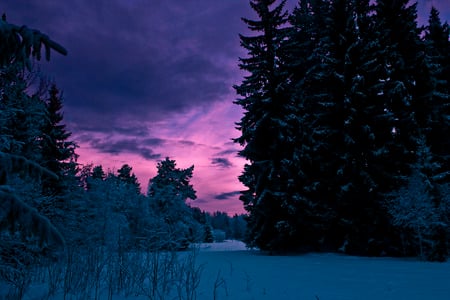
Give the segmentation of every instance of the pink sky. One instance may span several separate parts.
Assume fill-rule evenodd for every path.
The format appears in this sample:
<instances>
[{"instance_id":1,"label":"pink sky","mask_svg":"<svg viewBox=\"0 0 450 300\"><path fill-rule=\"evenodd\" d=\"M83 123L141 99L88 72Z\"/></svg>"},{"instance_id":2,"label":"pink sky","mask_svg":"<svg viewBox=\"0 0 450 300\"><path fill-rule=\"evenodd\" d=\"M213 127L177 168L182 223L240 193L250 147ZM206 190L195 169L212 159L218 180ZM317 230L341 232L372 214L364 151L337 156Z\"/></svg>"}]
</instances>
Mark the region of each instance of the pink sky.
<instances>
[{"instance_id":1,"label":"pink sky","mask_svg":"<svg viewBox=\"0 0 450 300\"><path fill-rule=\"evenodd\" d=\"M242 204L238 199L238 192L244 188L237 178L242 171L245 160L236 156L240 147L230 141L240 135L234 124L242 118L242 110L232 102L237 98L232 86L241 82L244 74L238 68L238 58L246 55L239 42L239 34L249 33L241 17L255 18L255 14L251 9L247 0L225 0L221 1L201 0L94 0L61 1L47 0L33 1L15 0L2 2L2 8L10 22L39 29L66 48L70 54L66 57L54 55L50 63L42 64L42 69L64 92L64 118L78 145L79 162L85 164L103 165L105 169L117 170L124 164L131 165L145 192L149 178L155 177L157 161L168 157L175 160L180 168L195 166L192 182L199 198L191 204L208 211L225 211L231 214L244 212ZM432 4L439 9L443 20L450 20L450 0L419 0L419 22L425 24ZM290 11L299 1L288 0L286 6Z\"/></svg>"},{"instance_id":2,"label":"pink sky","mask_svg":"<svg viewBox=\"0 0 450 300\"><path fill-rule=\"evenodd\" d=\"M239 107L235 105L230 105L225 101L221 101L209 106L190 110L167 119L156 122L148 122L147 127L149 135L171 137L161 145L151 147L153 151L161 154L163 158L167 156L176 160L178 168L187 168L194 164L194 174L192 182L197 193L197 200L188 202L193 206L197 206L206 211L213 212L218 210L227 212L231 215L244 212L242 203L238 200L239 196L236 192L245 189L238 179L245 162L243 158L238 157L235 151L231 153L222 153L223 149L238 150L240 146L232 143L231 138L236 137L240 134L234 127L234 120L239 120L241 115ZM135 153L129 152L122 152L118 155L99 152L97 148L91 147L89 143L79 143L80 147L77 152L80 156L79 163L84 164L102 164L105 169L115 171L126 163L131 165L141 184L143 192L147 190L148 180L156 175L156 160L150 161ZM104 140L119 140L126 137L116 133L111 135L97 133L97 138ZM226 160L227 164L216 164L212 163L213 158L221 158ZM74 135L74 140L83 140ZM135 139L139 144L139 138Z\"/></svg>"}]
</instances>

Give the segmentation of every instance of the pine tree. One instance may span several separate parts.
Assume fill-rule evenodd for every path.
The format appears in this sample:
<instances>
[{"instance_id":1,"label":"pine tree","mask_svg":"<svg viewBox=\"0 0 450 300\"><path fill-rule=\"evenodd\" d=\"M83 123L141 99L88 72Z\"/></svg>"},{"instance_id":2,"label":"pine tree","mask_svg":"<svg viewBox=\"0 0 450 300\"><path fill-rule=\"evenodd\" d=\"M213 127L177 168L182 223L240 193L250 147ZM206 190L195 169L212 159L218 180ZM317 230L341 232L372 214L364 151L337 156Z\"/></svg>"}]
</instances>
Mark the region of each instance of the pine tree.
<instances>
[{"instance_id":1,"label":"pine tree","mask_svg":"<svg viewBox=\"0 0 450 300\"><path fill-rule=\"evenodd\" d=\"M188 247L190 242L194 241L202 236L200 226L194 219L191 211L185 202L188 199L196 200L196 193L190 182L193 175L194 166L184 169L180 169L176 167L176 161L168 158L157 163L157 175L149 181L148 196L151 210L159 221L159 223L153 225L153 229L157 231L151 238L156 239L155 243L149 247L176 249Z\"/></svg>"}]
</instances>

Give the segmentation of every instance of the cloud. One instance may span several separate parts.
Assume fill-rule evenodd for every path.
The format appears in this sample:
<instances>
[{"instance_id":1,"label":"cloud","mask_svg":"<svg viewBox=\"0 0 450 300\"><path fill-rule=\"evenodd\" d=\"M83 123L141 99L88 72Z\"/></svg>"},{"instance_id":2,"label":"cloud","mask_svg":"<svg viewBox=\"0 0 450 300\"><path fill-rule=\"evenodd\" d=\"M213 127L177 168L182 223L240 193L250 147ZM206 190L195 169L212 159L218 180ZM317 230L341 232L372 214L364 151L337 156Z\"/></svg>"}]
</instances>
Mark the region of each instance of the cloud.
<instances>
[{"instance_id":1,"label":"cloud","mask_svg":"<svg viewBox=\"0 0 450 300\"><path fill-rule=\"evenodd\" d=\"M103 153L114 155L120 155L126 153L131 153L136 154L147 160L155 160L161 158L161 154L155 152L148 146L155 145L155 140L151 139L146 140L142 143L136 139L122 138L124 139L116 139L92 138L90 139L85 139L90 145L93 148ZM156 145L160 145L160 141L156 138ZM148 143L146 145L145 141Z\"/></svg>"},{"instance_id":2,"label":"cloud","mask_svg":"<svg viewBox=\"0 0 450 300\"><path fill-rule=\"evenodd\" d=\"M224 150L223 150L217 153L217 155L221 156L228 155L234 155L236 156L238 154L238 150L234 149L226 149Z\"/></svg>"},{"instance_id":3,"label":"cloud","mask_svg":"<svg viewBox=\"0 0 450 300\"><path fill-rule=\"evenodd\" d=\"M205 199L201 199L197 198L198 199L192 200L188 199L187 202L188 200L189 204L194 205L194 206L200 204L206 204L210 202L210 201Z\"/></svg>"},{"instance_id":4,"label":"cloud","mask_svg":"<svg viewBox=\"0 0 450 300\"><path fill-rule=\"evenodd\" d=\"M210 201L221 191L239 190L241 186L237 178L244 162L234 154L238 146L227 142L238 135L234 128L242 113L241 109L232 103L236 96L232 86L241 81L243 73L238 66L238 57L245 56L245 50L240 46L238 33L248 33L246 26L239 18L254 15L247 1L174 0L169 2L164 0L88 0L66 1L42 0L38 1L16 0L2 3L2 8L6 13L10 22L41 30L69 50L68 56L53 55L51 63L42 63L41 68L43 73L53 79L64 94L64 121L73 133L72 138L79 143L79 162L101 164L108 168L117 169L123 162L132 165L142 183L156 175L155 161L166 156L176 159L179 167L188 167L195 163L195 170L193 179L198 195L204 202L196 201L204 208L211 210L217 209L237 212L242 209L242 204L237 200L221 201Z\"/></svg>"},{"instance_id":5,"label":"cloud","mask_svg":"<svg viewBox=\"0 0 450 300\"><path fill-rule=\"evenodd\" d=\"M219 194L214 197L217 200L227 200L231 198L237 198L237 196L239 196L241 192L239 191L235 191L231 192L228 192Z\"/></svg>"},{"instance_id":6,"label":"cloud","mask_svg":"<svg viewBox=\"0 0 450 300\"><path fill-rule=\"evenodd\" d=\"M184 146L192 146L196 145L196 143L192 141L186 140L180 140L182 141L178 141L178 143Z\"/></svg>"},{"instance_id":7,"label":"cloud","mask_svg":"<svg viewBox=\"0 0 450 300\"><path fill-rule=\"evenodd\" d=\"M233 167L233 165L229 159L221 157L216 157L218 158L212 158L211 160L211 164L217 166L224 168L229 168Z\"/></svg>"},{"instance_id":8,"label":"cloud","mask_svg":"<svg viewBox=\"0 0 450 300\"><path fill-rule=\"evenodd\" d=\"M191 1L173 1L168 5L166 1L159 0L150 2L146 1L100 0L94 1L82 0L74 2L55 2L51 0L43 0L36 4L18 0L11 4L5 3L3 9L11 15L11 22L28 25L41 30L66 47L70 54L66 57L54 56L56 62L42 65L43 70L56 77L58 85L64 90L66 96L65 107L72 112L66 115L83 130L87 127L100 127L102 122L118 127L124 118L144 121L164 119L173 114L183 112L192 108L222 100L222 95L229 92L235 80L238 69L237 60L240 53L238 34L245 26L240 20L242 9L248 9L248 3L241 1L212 2L208 0Z\"/></svg>"}]
</instances>

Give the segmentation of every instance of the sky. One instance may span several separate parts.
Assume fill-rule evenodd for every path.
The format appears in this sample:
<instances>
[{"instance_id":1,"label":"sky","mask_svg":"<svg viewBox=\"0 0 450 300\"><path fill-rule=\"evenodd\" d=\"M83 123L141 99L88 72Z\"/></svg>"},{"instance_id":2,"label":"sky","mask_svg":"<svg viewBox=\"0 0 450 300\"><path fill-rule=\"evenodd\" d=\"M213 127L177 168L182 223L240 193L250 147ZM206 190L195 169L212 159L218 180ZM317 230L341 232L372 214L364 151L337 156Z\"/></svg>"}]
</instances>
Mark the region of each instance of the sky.
<instances>
[{"instance_id":1,"label":"sky","mask_svg":"<svg viewBox=\"0 0 450 300\"><path fill-rule=\"evenodd\" d=\"M232 86L240 83L245 74L238 68L238 58L246 55L239 43L239 33L249 33L241 17L251 18L255 16L246 0L75 0L71 1L49 0L3 0L0 5L0 13L6 12L8 22L40 30L65 47L69 53L67 58L54 53L50 62L41 64L40 68L64 93L64 121L78 145L79 163L100 165L114 172L124 164L129 164L138 178L145 193L149 178L156 176L156 163L166 157L176 160L179 168L194 166L193 184L198 198L189 204L211 212L218 210L232 214L245 212L239 199L239 191L246 188L237 179L246 161L236 155L241 147L231 141L240 135L235 126L244 112L232 102L238 98ZM449 0L419 1L419 20L424 23L432 4L439 9L443 20L450 20ZM287 0L287 8L291 9L298 1Z\"/></svg>"}]
</instances>

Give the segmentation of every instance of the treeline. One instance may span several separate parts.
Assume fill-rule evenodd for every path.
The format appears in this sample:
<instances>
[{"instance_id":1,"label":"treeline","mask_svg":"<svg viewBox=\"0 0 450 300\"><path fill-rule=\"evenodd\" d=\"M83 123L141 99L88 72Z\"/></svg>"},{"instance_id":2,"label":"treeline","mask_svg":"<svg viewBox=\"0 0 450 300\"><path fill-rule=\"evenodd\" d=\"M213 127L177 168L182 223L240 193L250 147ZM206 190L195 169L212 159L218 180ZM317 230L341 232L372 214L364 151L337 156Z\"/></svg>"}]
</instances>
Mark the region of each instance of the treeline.
<instances>
[{"instance_id":1,"label":"treeline","mask_svg":"<svg viewBox=\"0 0 450 300\"><path fill-rule=\"evenodd\" d=\"M40 213L47 217L63 236L67 246L73 247L100 241L111 242L120 236L125 244L145 245L145 247L180 248L200 237L199 228L184 200L196 198L195 191L190 183L194 167L183 169L177 168L175 161L167 158L157 164L158 174L150 180L149 190L145 196L141 194L140 185L130 166L125 164L116 172L105 172L101 166L81 166L77 164L76 143L70 139L71 133L64 127L62 114L63 102L62 96L55 84L49 84L45 81L32 81L36 74L33 70L28 70L15 63L3 68L0 74L1 86L0 118L1 122L0 130L2 161L2 191L8 190L18 201L35 208ZM19 158L48 172L36 177L34 172L14 158ZM27 232L23 225L11 219L6 227L14 228L14 232ZM154 239L157 232L159 236L158 241L152 241L151 246L149 239ZM45 228L40 228L44 230L39 234L46 235ZM178 244L174 245L164 245L165 242Z\"/></svg>"},{"instance_id":2,"label":"treeline","mask_svg":"<svg viewBox=\"0 0 450 300\"><path fill-rule=\"evenodd\" d=\"M245 214L236 214L231 217L225 212L218 211L211 213L203 211L196 207L192 207L194 217L199 223L204 225L205 230L204 241L205 243L216 242L222 242L226 239L239 240L241 241L244 240L246 229L247 222L246 224Z\"/></svg>"},{"instance_id":3,"label":"treeline","mask_svg":"<svg viewBox=\"0 0 450 300\"><path fill-rule=\"evenodd\" d=\"M248 213L249 228L246 239L248 244L272 251L340 251L351 254L370 255L418 256L428 260L446 260L449 253L450 219L450 58L449 25L441 21L437 10L432 8L426 27L417 24L417 4L404 0L336 0L300 0L291 14L284 9L286 1L253 0L249 3L258 16L255 20L243 19L253 33L248 36L241 35L241 44L248 54L240 60L240 68L248 73L236 88L239 98L235 103L244 108L244 115L237 125L242 134L234 141L244 146L239 155L249 160L239 180L248 188L240 196Z\"/></svg>"},{"instance_id":4,"label":"treeline","mask_svg":"<svg viewBox=\"0 0 450 300\"><path fill-rule=\"evenodd\" d=\"M140 184L128 163L115 171L106 170L100 165L81 165L77 163L76 144L63 122L63 96L56 84L45 79L43 75L36 71L35 61L41 59L41 49L49 60L52 49L62 54L68 53L65 49L37 30L8 23L4 15L0 21L0 285L4 291L11 287L10 297L20 299L28 286L48 268L45 279L56 284L49 287L49 295L62 287L64 295L98 295L99 284L108 281L111 295L129 289L144 294L146 286L144 278L153 272L162 272L149 258L172 259L166 262L172 267L178 266L173 252L185 249L192 243L207 242L229 238L242 238L246 226L242 216L229 217L224 213L209 214L185 204L187 199L196 199L196 192L190 182L193 175L194 166L185 169L177 168L176 161L167 158L157 163L157 175L150 179L147 192L142 195ZM155 279L151 297L161 288L165 294L169 290ZM191 267L178 274L177 280L181 283L184 273L195 269ZM161 251L168 254L160 255Z\"/></svg>"}]
</instances>

